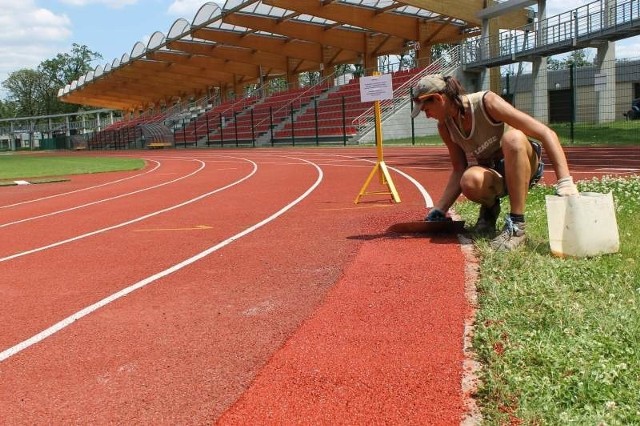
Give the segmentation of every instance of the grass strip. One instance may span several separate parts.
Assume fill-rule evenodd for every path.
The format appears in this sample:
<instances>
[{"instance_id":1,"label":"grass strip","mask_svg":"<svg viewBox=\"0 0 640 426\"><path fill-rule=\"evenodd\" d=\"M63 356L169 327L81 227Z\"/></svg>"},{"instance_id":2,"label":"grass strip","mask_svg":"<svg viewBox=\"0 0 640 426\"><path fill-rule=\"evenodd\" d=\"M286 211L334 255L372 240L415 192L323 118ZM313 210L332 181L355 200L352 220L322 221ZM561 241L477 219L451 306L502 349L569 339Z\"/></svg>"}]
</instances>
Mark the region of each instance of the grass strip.
<instances>
[{"instance_id":1,"label":"grass strip","mask_svg":"<svg viewBox=\"0 0 640 426\"><path fill-rule=\"evenodd\" d=\"M640 138L637 137L640 130L640 120L632 121L617 121L609 123L605 125L598 123L575 123L572 131L570 123L553 123L549 125L557 134L563 146L619 146L623 145L628 146L640 145ZM416 136L413 138L386 139L383 141L385 146L406 146L410 145L423 146L444 146L441 139L438 134L426 136ZM363 145L374 145L375 141L370 143L360 143Z\"/></svg>"},{"instance_id":2,"label":"grass strip","mask_svg":"<svg viewBox=\"0 0 640 426\"><path fill-rule=\"evenodd\" d=\"M478 308L474 340L474 348L483 368L480 374L481 383L477 397L486 424L598 424L617 425L640 424L640 223L637 219L640 209L640 176L625 178L606 177L578 183L579 190L586 192L613 193L621 244L619 253L589 258L557 258L550 254L544 196L553 193L552 187L538 186L531 190L527 205L527 244L523 249L508 253L495 253L488 247L488 240L477 240L475 244L481 264L478 292ZM454 208L468 223L474 223L478 212L477 204L459 201ZM503 199L503 212L508 212L508 202Z\"/></svg>"},{"instance_id":3,"label":"grass strip","mask_svg":"<svg viewBox=\"0 0 640 426\"><path fill-rule=\"evenodd\" d=\"M59 155L53 156L16 154L18 155L0 155L0 180L14 180L19 179L32 180L36 183L42 183L46 180L33 178L49 178L72 175L117 171L139 170L144 167L144 160L131 158L64 156Z\"/></svg>"}]
</instances>

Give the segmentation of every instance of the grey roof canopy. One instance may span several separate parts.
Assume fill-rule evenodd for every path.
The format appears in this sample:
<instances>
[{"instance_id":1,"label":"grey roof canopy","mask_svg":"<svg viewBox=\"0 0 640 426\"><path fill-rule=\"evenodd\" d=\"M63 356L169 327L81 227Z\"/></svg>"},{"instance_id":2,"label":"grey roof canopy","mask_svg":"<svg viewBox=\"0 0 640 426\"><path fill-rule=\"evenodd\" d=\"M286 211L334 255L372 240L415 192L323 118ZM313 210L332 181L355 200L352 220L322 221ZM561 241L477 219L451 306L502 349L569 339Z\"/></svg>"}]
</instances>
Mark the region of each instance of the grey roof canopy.
<instances>
[{"instance_id":1,"label":"grey roof canopy","mask_svg":"<svg viewBox=\"0 0 640 426\"><path fill-rule=\"evenodd\" d=\"M295 82L299 73L311 71L329 72L336 64L361 63L367 69L374 69L377 56L406 52L409 46L425 46L417 52L420 59L427 61L428 46L439 43L456 43L479 32L477 13L483 9L484 0L315 0L228 0L222 8L214 2L204 3L191 21L181 18L175 21L166 35L159 31L152 34L147 44L136 42L130 51L106 65L100 65L76 81L59 90L59 99L65 102L130 111L142 110L174 101L204 94L217 87L223 92L230 90L240 94L243 86L276 77L284 77L290 82ZM523 8L494 19L500 28L516 28L526 24L528 15Z\"/></svg>"}]
</instances>

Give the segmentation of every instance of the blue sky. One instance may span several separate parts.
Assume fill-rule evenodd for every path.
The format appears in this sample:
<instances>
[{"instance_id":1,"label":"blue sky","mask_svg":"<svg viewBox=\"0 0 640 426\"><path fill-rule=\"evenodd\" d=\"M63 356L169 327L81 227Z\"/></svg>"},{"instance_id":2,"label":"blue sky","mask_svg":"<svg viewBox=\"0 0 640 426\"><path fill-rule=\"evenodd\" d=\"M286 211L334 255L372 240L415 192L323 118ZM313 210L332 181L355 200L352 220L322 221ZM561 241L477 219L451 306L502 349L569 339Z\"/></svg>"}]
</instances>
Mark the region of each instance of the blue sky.
<instances>
[{"instance_id":1,"label":"blue sky","mask_svg":"<svg viewBox=\"0 0 640 426\"><path fill-rule=\"evenodd\" d=\"M129 52L137 41L146 42L153 32L160 31L166 35L174 21L180 17L191 21L204 1L200 0L0 0L0 82L4 81L11 72L24 68L34 69L43 60L50 59L62 52L69 52L73 43L86 46L90 49L103 55L103 60L96 62L94 66L107 64ZM616 43L616 57L640 58L640 36ZM584 0L547 0L547 15L550 16L573 9L588 2ZM0 86L0 98L5 94ZM220 0L215 3L223 4L224 0Z\"/></svg>"}]
</instances>

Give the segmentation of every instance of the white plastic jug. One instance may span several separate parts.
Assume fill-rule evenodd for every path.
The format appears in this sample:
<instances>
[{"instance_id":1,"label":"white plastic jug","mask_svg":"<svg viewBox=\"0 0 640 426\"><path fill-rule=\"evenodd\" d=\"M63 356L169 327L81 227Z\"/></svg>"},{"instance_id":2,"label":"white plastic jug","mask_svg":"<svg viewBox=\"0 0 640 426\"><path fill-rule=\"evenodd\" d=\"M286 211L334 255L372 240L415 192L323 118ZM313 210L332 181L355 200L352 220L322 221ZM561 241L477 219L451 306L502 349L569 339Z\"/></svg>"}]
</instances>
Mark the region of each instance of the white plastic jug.
<instances>
[{"instance_id":1,"label":"white plastic jug","mask_svg":"<svg viewBox=\"0 0 640 426\"><path fill-rule=\"evenodd\" d=\"M552 195L546 195L546 206L550 247L553 254L557 256L587 257L619 251L619 236L612 193L605 194L590 192L583 192L576 196L563 197Z\"/></svg>"}]
</instances>

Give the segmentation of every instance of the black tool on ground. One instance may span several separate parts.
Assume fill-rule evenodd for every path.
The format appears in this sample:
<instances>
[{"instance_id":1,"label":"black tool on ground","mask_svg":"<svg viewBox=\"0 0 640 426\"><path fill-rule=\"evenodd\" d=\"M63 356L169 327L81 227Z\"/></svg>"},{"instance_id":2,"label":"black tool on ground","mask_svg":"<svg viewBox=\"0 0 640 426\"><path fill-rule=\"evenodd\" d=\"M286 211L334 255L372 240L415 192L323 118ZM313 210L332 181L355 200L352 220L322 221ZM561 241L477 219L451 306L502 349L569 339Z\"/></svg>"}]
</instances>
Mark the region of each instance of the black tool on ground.
<instances>
[{"instance_id":1,"label":"black tool on ground","mask_svg":"<svg viewBox=\"0 0 640 426\"><path fill-rule=\"evenodd\" d=\"M405 234L415 233L434 234L454 234L463 233L465 221L461 220L428 221L421 220L423 221L402 222L391 225L387 231L390 232Z\"/></svg>"}]
</instances>

